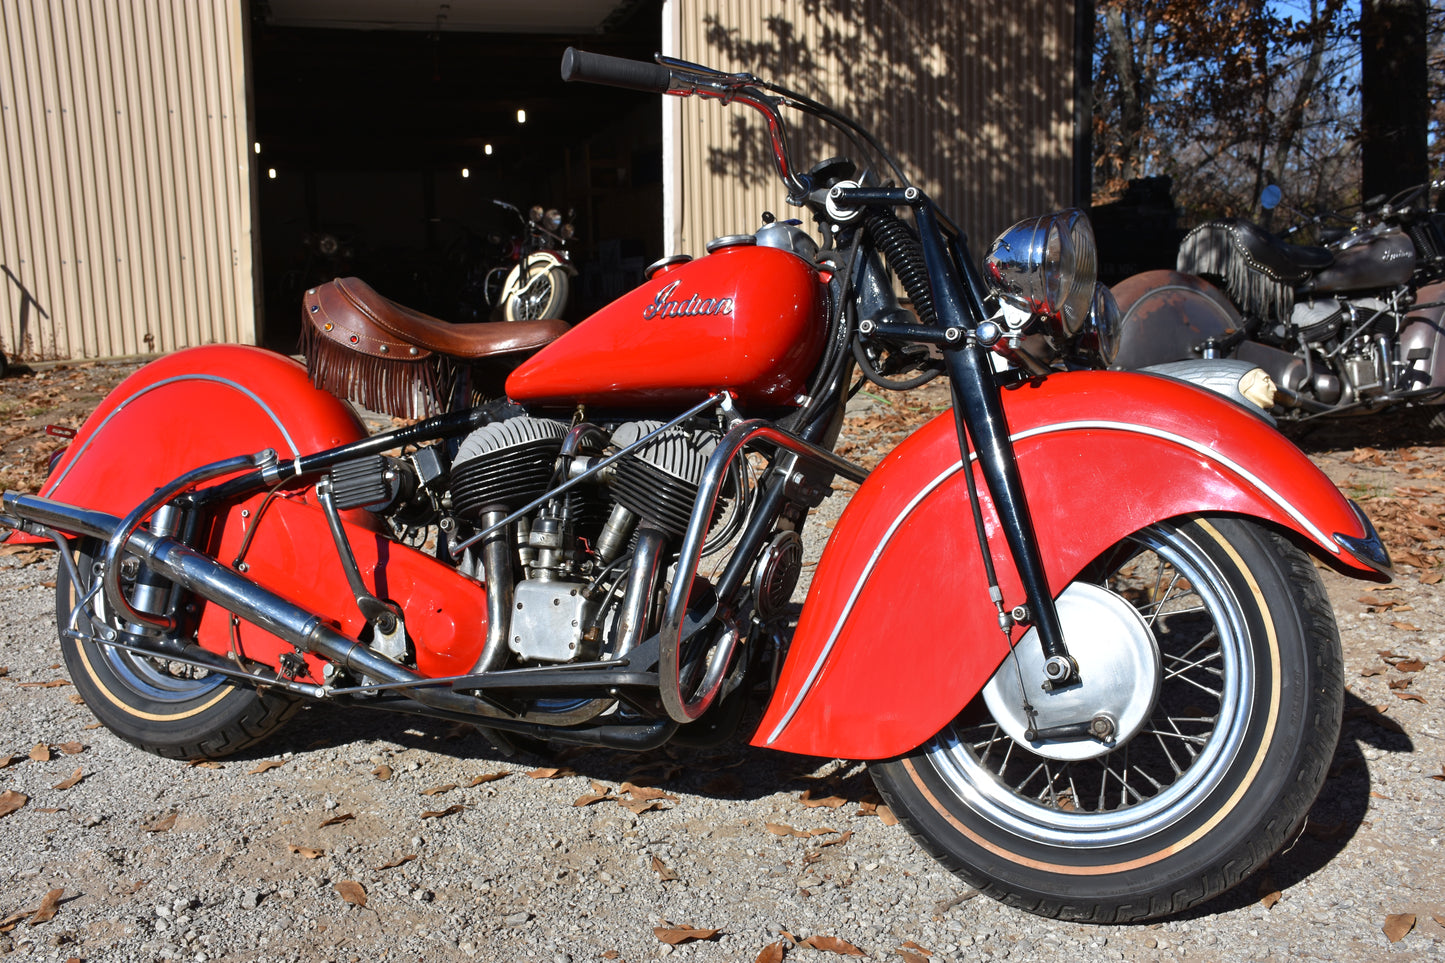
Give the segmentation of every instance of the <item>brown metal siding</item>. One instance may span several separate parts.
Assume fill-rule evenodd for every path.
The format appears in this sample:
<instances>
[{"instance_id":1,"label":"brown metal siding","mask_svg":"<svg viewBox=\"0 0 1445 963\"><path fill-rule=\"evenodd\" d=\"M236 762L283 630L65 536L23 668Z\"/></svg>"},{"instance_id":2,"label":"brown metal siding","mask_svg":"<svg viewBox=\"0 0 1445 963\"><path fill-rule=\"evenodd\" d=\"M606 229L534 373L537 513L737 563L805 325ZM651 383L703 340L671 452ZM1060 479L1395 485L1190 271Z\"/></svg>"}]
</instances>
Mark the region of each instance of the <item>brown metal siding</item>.
<instances>
[{"instance_id":1,"label":"brown metal siding","mask_svg":"<svg viewBox=\"0 0 1445 963\"><path fill-rule=\"evenodd\" d=\"M254 342L249 150L246 118L242 5L228 0L6 0L0 9L0 261L31 294L47 317L32 309L24 341L19 330L22 294L15 280L0 274L0 334L8 354L30 358L86 358L166 351L206 342Z\"/></svg>"},{"instance_id":2,"label":"brown metal siding","mask_svg":"<svg viewBox=\"0 0 1445 963\"><path fill-rule=\"evenodd\" d=\"M676 5L678 57L725 69L748 70L823 101L857 119L893 151L907 175L968 230L977 249L1015 219L1071 203L1073 132L1073 3L1068 0L1024 0L1004 6L967 0L793 0L668 0ZM754 111L689 97L681 104L679 236L669 240L674 250L697 254L711 236L755 230L763 209L787 216L782 190L770 164L763 127ZM857 154L844 143L812 143L797 135L793 152L804 167L833 153Z\"/></svg>"}]
</instances>

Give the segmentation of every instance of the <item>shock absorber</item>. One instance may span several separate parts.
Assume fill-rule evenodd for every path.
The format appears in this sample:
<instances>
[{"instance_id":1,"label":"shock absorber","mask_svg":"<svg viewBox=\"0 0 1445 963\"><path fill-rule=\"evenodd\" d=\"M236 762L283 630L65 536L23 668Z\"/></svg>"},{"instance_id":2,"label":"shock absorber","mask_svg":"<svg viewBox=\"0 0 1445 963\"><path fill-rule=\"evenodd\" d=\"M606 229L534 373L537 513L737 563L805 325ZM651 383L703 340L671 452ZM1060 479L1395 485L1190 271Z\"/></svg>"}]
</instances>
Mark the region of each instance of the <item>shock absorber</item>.
<instances>
[{"instance_id":1,"label":"shock absorber","mask_svg":"<svg viewBox=\"0 0 1445 963\"><path fill-rule=\"evenodd\" d=\"M891 210L877 209L865 216L864 225L872 241L884 254L888 265L898 277L912 302L920 324L933 325L936 319L926 268L921 247L914 231Z\"/></svg>"}]
</instances>

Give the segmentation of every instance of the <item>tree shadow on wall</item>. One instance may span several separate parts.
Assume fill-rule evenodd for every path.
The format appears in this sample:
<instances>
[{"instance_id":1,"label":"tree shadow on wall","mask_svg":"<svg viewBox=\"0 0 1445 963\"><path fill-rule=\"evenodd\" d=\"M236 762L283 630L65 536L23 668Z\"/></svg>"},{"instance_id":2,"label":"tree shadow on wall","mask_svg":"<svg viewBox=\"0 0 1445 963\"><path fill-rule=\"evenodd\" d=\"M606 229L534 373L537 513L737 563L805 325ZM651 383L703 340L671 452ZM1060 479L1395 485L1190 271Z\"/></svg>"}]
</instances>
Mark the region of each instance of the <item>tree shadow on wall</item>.
<instances>
[{"instance_id":1,"label":"tree shadow on wall","mask_svg":"<svg viewBox=\"0 0 1445 963\"><path fill-rule=\"evenodd\" d=\"M1068 204L1072 170L1073 136L1058 136L1059 123L1073 127L1073 5L1037 0L1003 14L995 8L964 3L917 4L901 0L801 0L802 17L769 16L755 29L724 24L713 15L704 19L704 45L699 57L709 65L746 70L812 97L852 117L883 140L909 177L968 228L996 231L1024 213ZM746 110L729 117L730 145L708 148L709 171L748 188L764 184L774 177L770 146L760 117ZM790 139L795 161L804 168L834 153L857 158L857 150L822 125L789 110ZM975 210L960 209L971 194Z\"/></svg>"}]
</instances>

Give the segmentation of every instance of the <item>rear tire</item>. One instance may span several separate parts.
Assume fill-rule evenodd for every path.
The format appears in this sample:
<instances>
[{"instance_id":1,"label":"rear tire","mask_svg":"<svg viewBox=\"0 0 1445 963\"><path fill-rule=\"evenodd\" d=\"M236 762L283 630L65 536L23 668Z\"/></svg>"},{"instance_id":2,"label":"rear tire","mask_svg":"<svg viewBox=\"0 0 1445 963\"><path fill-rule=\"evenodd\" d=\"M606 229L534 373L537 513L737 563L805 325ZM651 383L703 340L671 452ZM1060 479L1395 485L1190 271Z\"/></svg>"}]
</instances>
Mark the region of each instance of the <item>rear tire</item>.
<instances>
[{"instance_id":1,"label":"rear tire","mask_svg":"<svg viewBox=\"0 0 1445 963\"><path fill-rule=\"evenodd\" d=\"M61 627L60 648L74 686L98 720L118 736L143 749L172 759L219 758L247 747L274 733L301 707L300 699L274 691L262 692L227 677L158 658L135 654L98 642L76 640L64 634L74 605L95 583L96 542L83 542L75 560L82 583L78 594L63 564L56 579L57 623ZM82 611L77 626L85 635L95 635L93 621ZM103 609L99 594L91 608Z\"/></svg>"},{"instance_id":2,"label":"rear tire","mask_svg":"<svg viewBox=\"0 0 1445 963\"><path fill-rule=\"evenodd\" d=\"M1154 525L1116 544L1079 577L1106 586L1135 604L1153 633L1162 657L1161 685L1154 709L1134 738L1081 762L1042 757L1002 732L981 696L935 737L907 755L871 766L878 789L921 844L959 877L996 898L1039 915L1091 922L1123 922L1167 915L1204 902L1240 882L1274 854L1302 822L1322 785L1338 738L1343 700L1342 662L1335 619L1310 558L1284 538L1252 522L1229 518L1198 518Z\"/></svg>"}]
</instances>

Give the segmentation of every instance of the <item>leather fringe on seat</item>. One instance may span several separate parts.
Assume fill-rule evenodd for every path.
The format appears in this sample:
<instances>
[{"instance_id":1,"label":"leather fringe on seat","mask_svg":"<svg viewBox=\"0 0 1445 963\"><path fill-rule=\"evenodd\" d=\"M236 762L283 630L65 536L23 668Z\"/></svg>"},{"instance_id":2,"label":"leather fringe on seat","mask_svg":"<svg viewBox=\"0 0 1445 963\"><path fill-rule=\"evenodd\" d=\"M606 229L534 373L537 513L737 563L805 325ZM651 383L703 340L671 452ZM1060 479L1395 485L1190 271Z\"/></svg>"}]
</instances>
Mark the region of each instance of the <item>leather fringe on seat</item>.
<instances>
[{"instance_id":1,"label":"leather fringe on seat","mask_svg":"<svg viewBox=\"0 0 1445 963\"><path fill-rule=\"evenodd\" d=\"M444 356L433 353L419 359L381 358L360 352L325 337L307 318L303 321L300 350L305 357L308 375L315 386L370 410L400 418L419 419L442 413L449 409L458 392L470 400L467 371Z\"/></svg>"},{"instance_id":2,"label":"leather fringe on seat","mask_svg":"<svg viewBox=\"0 0 1445 963\"><path fill-rule=\"evenodd\" d=\"M1181 243L1177 260L1178 271L1221 281L1230 299L1246 314L1270 321L1289 322L1294 306L1294 284L1275 277L1251 258L1229 223L1216 221L1203 224L1188 233Z\"/></svg>"}]
</instances>

